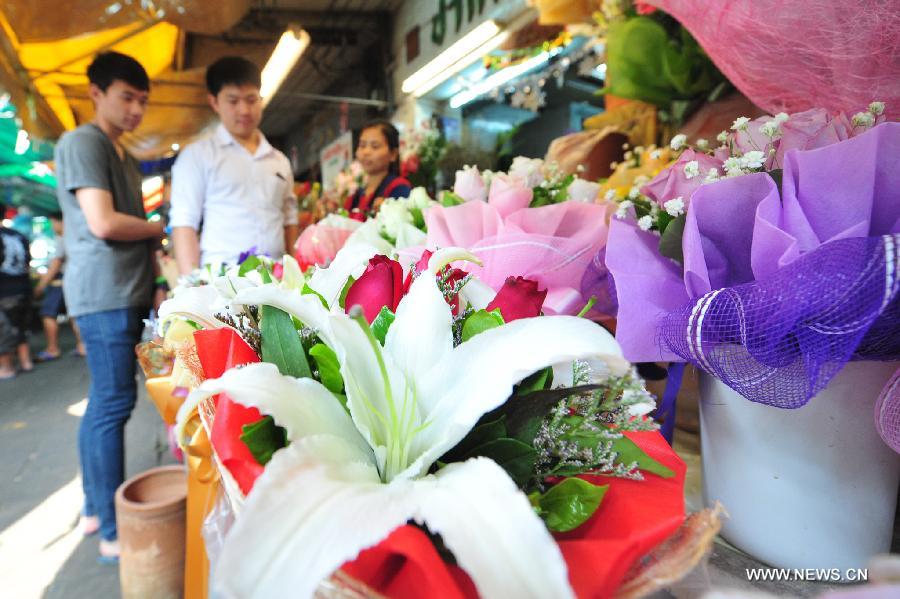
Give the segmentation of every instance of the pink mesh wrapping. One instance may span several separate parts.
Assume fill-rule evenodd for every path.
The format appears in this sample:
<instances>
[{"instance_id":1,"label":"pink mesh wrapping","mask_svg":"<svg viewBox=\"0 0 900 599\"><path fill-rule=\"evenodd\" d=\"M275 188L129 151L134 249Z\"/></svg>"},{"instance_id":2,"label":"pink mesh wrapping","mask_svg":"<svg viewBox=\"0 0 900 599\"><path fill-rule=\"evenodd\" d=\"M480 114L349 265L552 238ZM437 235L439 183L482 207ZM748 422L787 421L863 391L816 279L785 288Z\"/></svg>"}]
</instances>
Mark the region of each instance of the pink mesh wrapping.
<instances>
[{"instance_id":1,"label":"pink mesh wrapping","mask_svg":"<svg viewBox=\"0 0 900 599\"><path fill-rule=\"evenodd\" d=\"M739 90L767 112L795 112L820 106L833 113L844 111L852 114L872 101L886 102L886 114L889 120L900 119L900 4L895 0L806 0L802 1L768 0L647 0L677 19L693 34L717 66Z\"/></svg>"},{"instance_id":2,"label":"pink mesh wrapping","mask_svg":"<svg viewBox=\"0 0 900 599\"><path fill-rule=\"evenodd\" d=\"M898 370L887 384L876 402L875 411L875 418L876 428L880 436L891 448L900 453L900 370Z\"/></svg>"},{"instance_id":3,"label":"pink mesh wrapping","mask_svg":"<svg viewBox=\"0 0 900 599\"><path fill-rule=\"evenodd\" d=\"M307 227L299 237L295 245L295 256L302 270L306 270L311 265L328 266L350 236L361 224L357 221L332 215L318 223Z\"/></svg>"}]
</instances>

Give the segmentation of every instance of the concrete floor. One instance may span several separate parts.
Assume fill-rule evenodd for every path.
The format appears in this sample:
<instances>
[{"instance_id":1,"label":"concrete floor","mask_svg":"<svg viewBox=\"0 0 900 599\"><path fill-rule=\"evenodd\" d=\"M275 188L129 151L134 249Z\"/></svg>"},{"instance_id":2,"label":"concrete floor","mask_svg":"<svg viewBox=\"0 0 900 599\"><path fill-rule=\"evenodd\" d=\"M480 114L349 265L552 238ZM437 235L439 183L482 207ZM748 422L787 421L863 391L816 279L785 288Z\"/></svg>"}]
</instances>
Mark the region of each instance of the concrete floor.
<instances>
[{"instance_id":1,"label":"concrete floor","mask_svg":"<svg viewBox=\"0 0 900 599\"><path fill-rule=\"evenodd\" d=\"M53 362L37 365L35 371L10 381L0 381L0 466L0 586L0 598L114 598L119 596L118 568L97 564L97 538L83 538L75 528L82 502L76 448L76 434L89 382L84 359L68 355L74 344L69 328L63 327L63 357ZM716 590L723 597L750 597L760 593L783 597L816 597L834 588L826 584L809 582L748 582L744 569L765 566L720 540L705 563L677 585L655 594L653 599L692 599ZM164 426L143 390L126 432L127 472L129 477L154 466L173 462L167 447ZM685 495L689 509L700 509L700 461L695 389L689 375L679 403L676 448L689 466ZM894 552L900 548L895 534Z\"/></svg>"},{"instance_id":2,"label":"concrete floor","mask_svg":"<svg viewBox=\"0 0 900 599\"><path fill-rule=\"evenodd\" d=\"M4 456L0 463L0 572L0 597L20 599L39 598L114 598L120 596L117 566L97 564L98 537L84 538L76 528L82 500L76 445L78 427L88 387L87 367L83 358L69 355L75 344L69 328L64 326L61 342L63 354L59 360L36 365L34 371L0 383L0 455ZM126 477L164 463L171 463L163 425L153 405L142 393L126 429ZM32 342L34 351L42 349L40 335L35 335Z\"/></svg>"}]
</instances>

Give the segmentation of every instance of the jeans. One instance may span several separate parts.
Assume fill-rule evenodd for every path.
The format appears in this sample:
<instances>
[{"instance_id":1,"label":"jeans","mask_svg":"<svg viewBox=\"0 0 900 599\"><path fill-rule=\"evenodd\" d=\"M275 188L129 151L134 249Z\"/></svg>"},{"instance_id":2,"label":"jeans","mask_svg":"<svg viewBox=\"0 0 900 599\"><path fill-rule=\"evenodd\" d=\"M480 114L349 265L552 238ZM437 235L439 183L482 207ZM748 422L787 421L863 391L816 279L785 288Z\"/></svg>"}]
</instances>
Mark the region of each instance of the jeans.
<instances>
[{"instance_id":1,"label":"jeans","mask_svg":"<svg viewBox=\"0 0 900 599\"><path fill-rule=\"evenodd\" d=\"M149 309L123 308L75 317L86 348L90 379L88 404L80 425L78 443L85 499L84 513L88 516L98 516L101 524L100 531L102 538L109 541L117 539L114 499L115 492L124 480L124 429L136 402L136 365L135 346L140 340L143 327L142 319L147 315Z\"/></svg>"}]
</instances>

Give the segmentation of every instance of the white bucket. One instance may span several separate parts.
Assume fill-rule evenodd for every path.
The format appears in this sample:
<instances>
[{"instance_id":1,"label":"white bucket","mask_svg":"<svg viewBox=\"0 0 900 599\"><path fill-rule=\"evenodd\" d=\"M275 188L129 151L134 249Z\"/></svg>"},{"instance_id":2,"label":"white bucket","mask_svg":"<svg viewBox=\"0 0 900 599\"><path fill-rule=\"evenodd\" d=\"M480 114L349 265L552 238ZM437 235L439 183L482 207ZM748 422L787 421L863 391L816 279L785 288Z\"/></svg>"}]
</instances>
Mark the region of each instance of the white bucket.
<instances>
[{"instance_id":1,"label":"white bucket","mask_svg":"<svg viewBox=\"0 0 900 599\"><path fill-rule=\"evenodd\" d=\"M852 569L865 567L870 557L890 550L900 477L900 457L882 441L875 430L873 415L875 399L897 367L897 363L853 362L840 371L827 387L802 408L790 411L748 401L716 378L701 372L699 381L704 501L708 506L719 500L730 515L720 534L738 548L768 564L784 568Z\"/></svg>"}]
</instances>

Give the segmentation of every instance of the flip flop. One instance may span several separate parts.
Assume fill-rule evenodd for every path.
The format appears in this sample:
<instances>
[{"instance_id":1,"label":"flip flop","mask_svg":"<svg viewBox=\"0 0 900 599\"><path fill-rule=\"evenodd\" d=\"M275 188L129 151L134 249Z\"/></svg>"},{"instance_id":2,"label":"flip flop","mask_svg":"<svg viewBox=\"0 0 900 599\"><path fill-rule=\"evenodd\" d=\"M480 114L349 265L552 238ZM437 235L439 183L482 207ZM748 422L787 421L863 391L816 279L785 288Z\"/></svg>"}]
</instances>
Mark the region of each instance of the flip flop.
<instances>
[{"instance_id":1,"label":"flip flop","mask_svg":"<svg viewBox=\"0 0 900 599\"><path fill-rule=\"evenodd\" d=\"M41 362L47 362L59 359L60 354L55 355L50 353L45 350L38 353L35 357L36 361Z\"/></svg>"},{"instance_id":2,"label":"flip flop","mask_svg":"<svg viewBox=\"0 0 900 599\"><path fill-rule=\"evenodd\" d=\"M72 349L70 353L71 356L82 357L82 358L86 357L86 353L82 353L77 350L78 349Z\"/></svg>"},{"instance_id":3,"label":"flip flop","mask_svg":"<svg viewBox=\"0 0 900 599\"><path fill-rule=\"evenodd\" d=\"M11 372L13 373L0 375L0 380L11 380L15 378L17 373L15 372Z\"/></svg>"}]
</instances>

